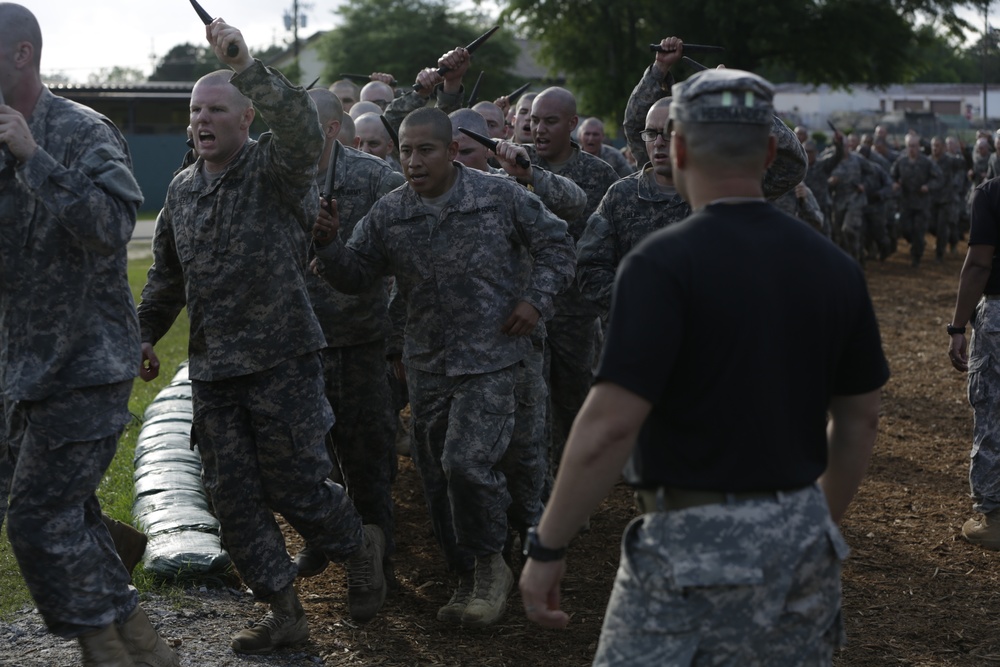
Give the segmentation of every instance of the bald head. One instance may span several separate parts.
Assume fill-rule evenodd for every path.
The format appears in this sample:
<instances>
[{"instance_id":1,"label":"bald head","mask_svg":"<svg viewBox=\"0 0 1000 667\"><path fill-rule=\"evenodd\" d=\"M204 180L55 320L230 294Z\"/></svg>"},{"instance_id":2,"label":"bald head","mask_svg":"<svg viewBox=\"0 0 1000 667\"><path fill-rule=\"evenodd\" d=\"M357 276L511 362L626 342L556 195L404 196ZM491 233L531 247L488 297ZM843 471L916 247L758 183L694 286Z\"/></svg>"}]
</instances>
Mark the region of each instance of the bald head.
<instances>
[{"instance_id":1,"label":"bald head","mask_svg":"<svg viewBox=\"0 0 1000 667\"><path fill-rule=\"evenodd\" d=\"M460 133L458 128L461 127L475 132L485 136L490 136L487 122L484 117L475 111L470 109L459 109L448 115L452 125L452 137L457 138L464 135Z\"/></svg>"},{"instance_id":2,"label":"bald head","mask_svg":"<svg viewBox=\"0 0 1000 667\"><path fill-rule=\"evenodd\" d=\"M381 116L382 110L379 106L372 102L358 102L352 106L349 113L356 121L363 115L371 113Z\"/></svg>"},{"instance_id":3,"label":"bald head","mask_svg":"<svg viewBox=\"0 0 1000 667\"><path fill-rule=\"evenodd\" d=\"M430 135L435 141L439 141L446 145L450 144L452 139L452 120L439 109L426 107L416 110L405 117L401 124L399 131L400 138L402 144L404 135L412 128L419 126L425 127L430 131Z\"/></svg>"},{"instance_id":4,"label":"bald head","mask_svg":"<svg viewBox=\"0 0 1000 667\"><path fill-rule=\"evenodd\" d=\"M572 93L565 89L560 87L551 87L544 90L539 94L532 103L532 108L541 103L564 114L574 116L577 114L577 106L575 98Z\"/></svg>"},{"instance_id":5,"label":"bald head","mask_svg":"<svg viewBox=\"0 0 1000 667\"><path fill-rule=\"evenodd\" d=\"M394 91L389 85L381 81L371 81L364 86L360 92L360 101L365 102L371 102L375 104L383 111L394 98Z\"/></svg>"},{"instance_id":6,"label":"bald head","mask_svg":"<svg viewBox=\"0 0 1000 667\"><path fill-rule=\"evenodd\" d=\"M460 127L486 136L490 136L487 122L484 117L474 110L466 109L459 109L448 115L452 125L452 140L458 144L458 151L456 160L468 167L482 171L489 171L489 153L487 148L475 140L459 131Z\"/></svg>"},{"instance_id":7,"label":"bald head","mask_svg":"<svg viewBox=\"0 0 1000 667\"><path fill-rule=\"evenodd\" d=\"M352 107L359 99L359 91L358 86L351 81L346 79L342 79L332 84L329 89L340 99L345 112L350 112Z\"/></svg>"},{"instance_id":8,"label":"bald head","mask_svg":"<svg viewBox=\"0 0 1000 667\"><path fill-rule=\"evenodd\" d=\"M506 131L505 118L503 113L497 105L492 102L486 101L482 101L473 106L471 109L481 115L485 120L489 131L488 136L497 139L502 139L506 138Z\"/></svg>"},{"instance_id":9,"label":"bald head","mask_svg":"<svg viewBox=\"0 0 1000 667\"><path fill-rule=\"evenodd\" d=\"M355 147L356 137L356 130L354 121L348 114L344 114L342 118L340 131L338 137L341 143L348 146Z\"/></svg>"},{"instance_id":10,"label":"bald head","mask_svg":"<svg viewBox=\"0 0 1000 667\"><path fill-rule=\"evenodd\" d=\"M512 122L514 126L514 138L516 142L524 144L531 142L530 116L533 101L537 97L537 93L524 93L518 100L515 106L514 118Z\"/></svg>"},{"instance_id":11,"label":"bald head","mask_svg":"<svg viewBox=\"0 0 1000 667\"><path fill-rule=\"evenodd\" d=\"M42 41L41 31L37 20L30 10L21 5L13 3L0 3L0 50L6 58L10 57L22 42L31 45L32 53L29 61L32 65L35 72L39 72Z\"/></svg>"},{"instance_id":12,"label":"bald head","mask_svg":"<svg viewBox=\"0 0 1000 667\"><path fill-rule=\"evenodd\" d=\"M382 122L379 113L365 113L355 119L356 136L359 142L357 149L384 159L392 152L394 146ZM449 138L450 136L450 125L449 127Z\"/></svg>"},{"instance_id":13,"label":"bald head","mask_svg":"<svg viewBox=\"0 0 1000 667\"><path fill-rule=\"evenodd\" d=\"M252 102L237 89L230 81L233 75L233 70L217 70L205 75L195 83L192 93L192 97L196 89L220 88L227 91L227 96L232 106L237 109L242 110L252 107Z\"/></svg>"},{"instance_id":14,"label":"bald head","mask_svg":"<svg viewBox=\"0 0 1000 667\"><path fill-rule=\"evenodd\" d=\"M313 100L316 106L319 118L320 124L325 127L332 122L342 122L344 114L342 104L339 98L333 93L326 89L311 89L307 92Z\"/></svg>"}]
</instances>

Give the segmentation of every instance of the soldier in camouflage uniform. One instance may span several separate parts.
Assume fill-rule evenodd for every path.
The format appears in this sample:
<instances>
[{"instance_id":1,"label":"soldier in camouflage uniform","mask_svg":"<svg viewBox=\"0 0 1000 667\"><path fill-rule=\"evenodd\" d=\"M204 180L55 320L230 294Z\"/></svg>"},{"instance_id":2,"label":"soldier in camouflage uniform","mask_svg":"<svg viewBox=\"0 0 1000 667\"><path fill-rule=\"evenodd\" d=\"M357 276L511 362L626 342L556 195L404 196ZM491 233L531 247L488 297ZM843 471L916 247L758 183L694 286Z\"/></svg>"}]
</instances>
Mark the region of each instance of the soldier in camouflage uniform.
<instances>
[{"instance_id":1,"label":"soldier in camouflage uniform","mask_svg":"<svg viewBox=\"0 0 1000 667\"><path fill-rule=\"evenodd\" d=\"M309 271L306 276L311 301L328 345L322 352L326 395L337 418L327 444L332 445L331 460L339 462L347 492L365 523L378 525L384 534L386 544L383 565L390 587L394 579L390 557L395 551L391 481L396 468L395 425L386 373L385 340L388 332L387 293L383 285L377 284L356 295L347 295L335 290L324 280ZM330 194L337 202L342 223L340 233L345 241L357 223L378 199L405 182L403 176L381 160L339 144L338 135L343 115L339 100L328 91L314 88L309 93L317 107L320 123L326 133L326 142L320 159L316 182L322 194ZM323 571L329 561L321 549L308 544L294 559L300 576L314 576ZM328 169L334 169L331 194L324 191Z\"/></svg>"},{"instance_id":2,"label":"soldier in camouflage uniform","mask_svg":"<svg viewBox=\"0 0 1000 667\"><path fill-rule=\"evenodd\" d=\"M219 71L201 78L192 91L191 118L200 159L172 180L154 232L152 264L138 310L141 329L144 379L154 378L159 368L153 346L168 330L185 305L191 321L189 352L193 410L192 439L202 455L204 483L221 526L221 535L239 573L256 597L269 603L270 611L261 622L234 635L232 646L237 653L263 653L308 639L308 623L293 586L297 573L273 514L278 511L307 541L347 567L349 612L359 622L375 616L387 593L382 564L384 538L378 526L365 525L341 486L328 481L332 466L323 441L335 420L324 393L322 364L318 353L327 343L311 303L305 281L307 235L320 204L315 179L325 137L308 93L250 56L239 31L217 19L206 30L217 57L237 72ZM249 127L254 117L253 100L271 131L256 141L249 139ZM240 45L235 58L225 53L231 42Z\"/></svg>"},{"instance_id":3,"label":"soldier in camouflage uniform","mask_svg":"<svg viewBox=\"0 0 1000 667\"><path fill-rule=\"evenodd\" d=\"M606 344L596 382L578 419L542 522L530 532L520 586L527 617L547 627L564 627L570 619L559 607L566 548L582 520L614 486L624 468L643 514L624 531L620 563L594 665L829 665L844 632L840 614L840 567L847 548L836 526L862 478L875 439L881 387L889 375L861 268L812 231L765 203L761 183L765 161L774 155L775 142L768 137L773 86L753 74L732 70L706 70L673 87L671 153L675 184L697 213L647 239L624 260L617 280ZM799 300L803 293L812 297L805 311L779 306L760 312L761 297L780 305ZM741 396L728 420L712 418L724 396ZM788 333L804 326L812 333L807 338ZM707 361L704 349L728 351ZM850 322L846 330L828 326L829 321ZM789 366L788 357L809 362ZM741 325L731 326L736 311Z\"/></svg>"},{"instance_id":4,"label":"soldier in camouflage uniform","mask_svg":"<svg viewBox=\"0 0 1000 667\"><path fill-rule=\"evenodd\" d=\"M986 173L988 168L988 161L991 154L988 139L981 137L976 142L972 154L972 164L967 173L967 177L969 182L969 189L966 204L967 213L971 219L971 205L975 190L978 186L984 182Z\"/></svg>"},{"instance_id":5,"label":"soldier in camouflage uniform","mask_svg":"<svg viewBox=\"0 0 1000 667\"><path fill-rule=\"evenodd\" d=\"M891 253L891 246L886 227L887 211L887 202L892 198L892 180L887 170L882 167L883 159L868 146L862 144L855 153L869 162L869 167L865 179L865 192L866 202L862 212L864 226L862 248L862 256L877 256L881 262Z\"/></svg>"},{"instance_id":6,"label":"soldier in camouflage uniform","mask_svg":"<svg viewBox=\"0 0 1000 667\"><path fill-rule=\"evenodd\" d=\"M397 189L376 202L345 245L339 237L323 246L326 235L337 230L337 221L323 209L316 223L317 270L338 289L353 293L392 273L406 306L404 355L412 412L412 453L422 479L436 537L443 550L449 569L460 573L459 587L437 616L441 620L478 628L495 622L502 614L514 579L501 554L507 537L507 508L510 502L505 477L496 467L506 451L514 425L516 366L527 357L532 346L530 336L538 320L552 317L553 299L572 279L574 258L565 225L521 185L453 163L457 150L449 118L438 109L420 109L407 116L401 127L401 156L409 187Z\"/></svg>"},{"instance_id":7,"label":"soldier in camouflage uniform","mask_svg":"<svg viewBox=\"0 0 1000 667\"><path fill-rule=\"evenodd\" d=\"M553 471L558 464L569 429L585 398L591 384L596 345L596 315L594 310L583 298L575 281L556 298L555 315L547 327L548 343L550 403L550 461ZM532 102L530 120L533 144L524 144L532 164L554 172L575 182L587 194L587 205L580 217L566 221L575 244L580 239L587 221L611 185L618 180L618 174L606 162L582 150L569 138L578 121L575 98L564 88L553 87L542 91Z\"/></svg>"},{"instance_id":8,"label":"soldier in camouflage uniform","mask_svg":"<svg viewBox=\"0 0 1000 667\"><path fill-rule=\"evenodd\" d=\"M636 171L620 151L605 143L605 134L603 122L597 118L588 118L580 123L577 132L580 147L585 151L600 158L612 166L620 177L627 177Z\"/></svg>"},{"instance_id":9,"label":"soldier in camouflage uniform","mask_svg":"<svg viewBox=\"0 0 1000 667\"><path fill-rule=\"evenodd\" d=\"M41 30L34 15L22 5L0 2L0 101L0 197L0 218L5 222L0 251L3 278L0 282L0 383L3 405L0 463L0 510L7 510L9 490L8 538L24 579L47 628L61 637L80 641L84 666L126 666L137 662L176 666L179 660L150 626L103 519L96 492L129 419L128 400L139 357L139 329L127 276L127 247L143 197L134 178L128 147L119 130L105 117L88 108L52 94L40 78Z\"/></svg>"},{"instance_id":10,"label":"soldier in camouflage uniform","mask_svg":"<svg viewBox=\"0 0 1000 667\"><path fill-rule=\"evenodd\" d=\"M849 254L861 263L863 261L862 244L864 229L863 211L867 203L865 183L873 167L868 161L843 145L845 138L838 133L834 133L835 155L828 180L830 187L832 206L832 218L831 222L833 239Z\"/></svg>"},{"instance_id":11,"label":"soldier in camouflage uniform","mask_svg":"<svg viewBox=\"0 0 1000 667\"><path fill-rule=\"evenodd\" d=\"M436 107L446 114L463 107L464 91L462 80L471 62L471 56L464 47L459 47L443 55L438 61L438 68L427 68L417 74L417 83L421 86L419 90L410 90L403 95L394 99L385 110L384 116L398 134L403 118L413 111L428 106L432 93L435 97ZM438 74L439 68L446 68L444 75Z\"/></svg>"},{"instance_id":12,"label":"soldier in camouflage uniform","mask_svg":"<svg viewBox=\"0 0 1000 667\"><path fill-rule=\"evenodd\" d=\"M544 348L546 333L544 321L540 321L531 334L532 350L515 369L515 394L517 402L514 428L508 449L499 466L505 475L511 500L507 513L512 530L511 537L516 533L523 539L527 527L536 524L541 516L544 492L550 485L548 454L547 423L549 394L544 372ZM530 188L556 216L564 220L577 218L586 207L586 194L573 181L535 166L521 167L515 162L518 154L527 159L527 151L519 145L504 141L497 145L497 156L502 168L489 166L487 149L458 130L459 126L484 135L488 129L486 120L473 111L462 109L449 114L453 128L453 139L458 145L457 161L468 167L514 180Z\"/></svg>"},{"instance_id":13,"label":"soldier in camouflage uniform","mask_svg":"<svg viewBox=\"0 0 1000 667\"><path fill-rule=\"evenodd\" d=\"M810 190L804 183L800 183L793 189L773 201L774 206L786 214L799 219L805 222L825 236L829 237L829 230L825 226L826 222L818 203Z\"/></svg>"},{"instance_id":14,"label":"soldier in camouflage uniform","mask_svg":"<svg viewBox=\"0 0 1000 667\"><path fill-rule=\"evenodd\" d=\"M831 212L831 202L829 186L827 179L829 174L825 162L817 159L817 147L815 141L810 139L802 144L807 157L807 171L804 182L814 196L823 214L825 234L830 237L832 233L830 226Z\"/></svg>"},{"instance_id":15,"label":"soldier in camouflage uniform","mask_svg":"<svg viewBox=\"0 0 1000 667\"><path fill-rule=\"evenodd\" d=\"M941 170L942 180L931 193L930 225L936 235L936 244L935 261L939 263L943 262L945 251L950 245L953 253L957 248L958 238L958 210L960 195L960 190L966 171L965 160L961 157L947 153L944 140L940 137L933 137L931 141L931 158Z\"/></svg>"},{"instance_id":16,"label":"soldier in camouflage uniform","mask_svg":"<svg viewBox=\"0 0 1000 667\"><path fill-rule=\"evenodd\" d=\"M673 186L668 146L669 139L665 129L668 118L670 98L661 98L649 110L645 127L640 136L644 139L644 153L651 158L638 173L614 183L603 198L597 209L590 217L577 245L577 278L581 293L586 300L594 305L602 318L606 318L610 306L611 292L617 268L622 259L634 246L651 233L688 216L691 211Z\"/></svg>"},{"instance_id":17,"label":"soldier in camouflage uniform","mask_svg":"<svg viewBox=\"0 0 1000 667\"><path fill-rule=\"evenodd\" d=\"M523 144L528 144L532 142L530 117L532 105L537 93L528 92L523 94L516 102L513 111L512 125L513 139L516 143Z\"/></svg>"},{"instance_id":18,"label":"soldier in camouflage uniform","mask_svg":"<svg viewBox=\"0 0 1000 667\"><path fill-rule=\"evenodd\" d=\"M894 163L890 174L894 181L893 190L900 193L899 214L900 233L911 243L911 262L913 267L918 267L924 251L930 204L930 192L938 187L943 180L943 176L938 165L921 152L919 136L913 134L906 137L906 151Z\"/></svg>"},{"instance_id":19,"label":"soldier in camouflage uniform","mask_svg":"<svg viewBox=\"0 0 1000 667\"><path fill-rule=\"evenodd\" d=\"M648 111L657 100L669 96L674 79L670 70L673 64L681 59L683 52L683 41L676 37L668 37L660 41L661 51L657 53L653 63L645 72L631 94L624 115L623 128L627 143L637 163L641 166L651 159L639 134L646 129L646 119ZM794 132L778 117L773 116L771 132L777 143L777 155L764 176L764 191L766 199L773 200L793 188L805 178L807 164L805 152Z\"/></svg>"},{"instance_id":20,"label":"soldier in camouflage uniform","mask_svg":"<svg viewBox=\"0 0 1000 667\"><path fill-rule=\"evenodd\" d=\"M973 511L983 516L968 519L962 527L963 538L987 549L1000 550L1000 433L997 420L997 398L1000 393L997 370L1000 359L1000 270L996 253L1000 240L1000 181L990 179L974 189L968 250L961 274L953 318L947 328L950 339L949 357L954 369L967 374L968 399L974 411L973 436L969 473ZM966 325L973 326L967 350Z\"/></svg>"}]
</instances>

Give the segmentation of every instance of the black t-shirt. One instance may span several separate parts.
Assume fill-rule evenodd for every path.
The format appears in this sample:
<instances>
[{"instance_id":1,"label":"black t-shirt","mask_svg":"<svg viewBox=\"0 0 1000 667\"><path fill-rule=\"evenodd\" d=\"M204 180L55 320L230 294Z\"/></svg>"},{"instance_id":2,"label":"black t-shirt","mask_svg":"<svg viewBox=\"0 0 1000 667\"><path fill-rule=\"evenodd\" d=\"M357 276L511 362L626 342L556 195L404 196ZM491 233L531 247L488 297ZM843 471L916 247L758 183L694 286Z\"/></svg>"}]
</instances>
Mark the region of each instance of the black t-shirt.
<instances>
[{"instance_id":1,"label":"black t-shirt","mask_svg":"<svg viewBox=\"0 0 1000 667\"><path fill-rule=\"evenodd\" d=\"M991 273L984 289L985 294L1000 294L1000 179L995 179L985 182L977 187L973 195L970 226L969 245L989 245L994 247Z\"/></svg>"},{"instance_id":2,"label":"black t-shirt","mask_svg":"<svg viewBox=\"0 0 1000 667\"><path fill-rule=\"evenodd\" d=\"M713 204L679 223L651 235L625 258L617 278L605 345L597 380L613 382L653 402L626 474L632 484L730 492L795 489L814 482L825 470L827 458L826 419L830 396L867 393L885 385L889 372L863 274L857 263L821 235L766 203Z\"/></svg>"}]
</instances>

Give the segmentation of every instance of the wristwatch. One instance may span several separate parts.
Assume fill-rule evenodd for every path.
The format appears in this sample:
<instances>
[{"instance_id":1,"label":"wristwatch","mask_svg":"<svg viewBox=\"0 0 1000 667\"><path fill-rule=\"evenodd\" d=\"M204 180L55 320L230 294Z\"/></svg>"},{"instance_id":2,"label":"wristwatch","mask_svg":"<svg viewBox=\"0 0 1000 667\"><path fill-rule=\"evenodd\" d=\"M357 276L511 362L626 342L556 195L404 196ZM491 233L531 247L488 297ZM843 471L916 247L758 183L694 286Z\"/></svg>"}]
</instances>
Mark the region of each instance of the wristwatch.
<instances>
[{"instance_id":1,"label":"wristwatch","mask_svg":"<svg viewBox=\"0 0 1000 667\"><path fill-rule=\"evenodd\" d=\"M540 562L549 562L561 560L565 557L566 551L565 547L558 549L553 549L545 547L540 541L537 531L537 527L530 527L527 531L526 540L523 550L523 554L526 558L530 558Z\"/></svg>"},{"instance_id":2,"label":"wristwatch","mask_svg":"<svg viewBox=\"0 0 1000 667\"><path fill-rule=\"evenodd\" d=\"M953 335L960 334L964 335L966 332L966 327L964 326L959 327L948 324L946 328L948 335Z\"/></svg>"}]
</instances>

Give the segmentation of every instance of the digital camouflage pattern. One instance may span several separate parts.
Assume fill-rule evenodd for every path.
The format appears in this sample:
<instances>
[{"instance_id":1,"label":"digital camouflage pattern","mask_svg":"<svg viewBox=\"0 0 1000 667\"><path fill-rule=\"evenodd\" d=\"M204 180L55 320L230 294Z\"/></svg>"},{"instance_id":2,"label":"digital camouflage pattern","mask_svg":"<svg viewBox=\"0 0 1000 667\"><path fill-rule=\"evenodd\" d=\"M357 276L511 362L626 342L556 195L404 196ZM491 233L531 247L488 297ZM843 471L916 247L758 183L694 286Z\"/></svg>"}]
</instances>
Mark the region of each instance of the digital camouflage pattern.
<instances>
[{"instance_id":1,"label":"digital camouflage pattern","mask_svg":"<svg viewBox=\"0 0 1000 667\"><path fill-rule=\"evenodd\" d=\"M944 176L936 163L922 153L918 155L916 160L911 160L904 152L893 164L890 174L894 181L900 183L901 187L900 196L900 209L928 209L930 202L930 193L921 192L921 187L926 185L930 192L938 189L944 180Z\"/></svg>"},{"instance_id":2,"label":"digital camouflage pattern","mask_svg":"<svg viewBox=\"0 0 1000 667\"><path fill-rule=\"evenodd\" d=\"M626 158L621 151L610 145L606 144L602 144L599 157L613 168L619 177L623 178L635 173L636 170Z\"/></svg>"},{"instance_id":3,"label":"digital camouflage pattern","mask_svg":"<svg viewBox=\"0 0 1000 667\"><path fill-rule=\"evenodd\" d=\"M576 219L585 211L587 203L587 197L585 192L571 180L535 165L532 169L532 179L531 188L534 193L550 211L563 220ZM517 179L500 168L490 167L489 173L502 176L517 183Z\"/></svg>"},{"instance_id":4,"label":"digital camouflage pattern","mask_svg":"<svg viewBox=\"0 0 1000 667\"><path fill-rule=\"evenodd\" d=\"M807 188L805 197L799 198L794 190L787 192L772 202L776 208L789 215L805 222L825 236L830 237L830 231L819 205L811 191Z\"/></svg>"},{"instance_id":5,"label":"digital camouflage pattern","mask_svg":"<svg viewBox=\"0 0 1000 667\"><path fill-rule=\"evenodd\" d=\"M337 289L353 293L392 273L406 307L403 359L407 367L449 376L488 372L511 366L525 357L532 343L528 337L507 337L500 330L517 304L523 300L537 309L545 320L553 315L553 299L572 279L575 257L566 234L566 224L554 216L539 199L518 184L455 164L459 176L439 219L409 187L396 190L376 202L368 216L358 224L346 246L340 239L317 249L320 273Z\"/></svg>"},{"instance_id":6,"label":"digital camouflage pattern","mask_svg":"<svg viewBox=\"0 0 1000 667\"><path fill-rule=\"evenodd\" d=\"M510 500L505 477L497 466L507 450L515 423L514 366L491 372L454 377L407 368L411 402L411 453L419 471L430 513L435 536L444 553L449 570L463 572L474 569L475 557L501 553L507 536L507 510Z\"/></svg>"},{"instance_id":7,"label":"digital camouflage pattern","mask_svg":"<svg viewBox=\"0 0 1000 667\"><path fill-rule=\"evenodd\" d=\"M383 284L377 283L357 294L348 295L334 289L324 280L310 271L305 274L310 298L329 347L353 346L384 339L388 332L387 307L388 294ZM405 178L381 159L354 149L340 145L332 196L336 200L340 226L339 235L345 243L358 222L367 214L374 202L389 192L405 183ZM326 169L320 169L315 182L321 190L325 185Z\"/></svg>"},{"instance_id":8,"label":"digital camouflage pattern","mask_svg":"<svg viewBox=\"0 0 1000 667\"><path fill-rule=\"evenodd\" d=\"M958 241L958 219L961 196L961 187L965 181L966 169L965 160L961 157L944 153L938 158L931 157L941 171L942 178L939 184L931 193L930 225L936 236L936 258L942 258L949 244L956 246Z\"/></svg>"},{"instance_id":9,"label":"digital camouflage pattern","mask_svg":"<svg viewBox=\"0 0 1000 667\"><path fill-rule=\"evenodd\" d=\"M548 400L549 394L544 375L544 340L535 339L533 348L527 357L515 366L515 414L513 430L508 448L498 467L505 475L511 502L507 512L508 520L515 530L522 532L540 521L543 509L543 495L549 482L548 441L547 432Z\"/></svg>"},{"instance_id":10,"label":"digital camouflage pattern","mask_svg":"<svg viewBox=\"0 0 1000 667\"><path fill-rule=\"evenodd\" d=\"M10 451L18 466L12 480L7 534L26 583L38 609L50 631L67 639L127 619L138 603L136 591L129 586L130 577L117 554L102 517L96 491L115 454L120 433L131 419L127 404L133 381L127 381L65 391L37 401L6 401Z\"/></svg>"},{"instance_id":11,"label":"digital camouflage pattern","mask_svg":"<svg viewBox=\"0 0 1000 667\"><path fill-rule=\"evenodd\" d=\"M888 207L893 198L892 179L888 172L874 157L878 156L884 163L886 161L873 151L868 158L871 168L866 175L864 183L865 187L866 204L863 210L864 236L866 247L875 244L882 259L892 252L888 235L887 222L889 216Z\"/></svg>"},{"instance_id":12,"label":"digital camouflage pattern","mask_svg":"<svg viewBox=\"0 0 1000 667\"><path fill-rule=\"evenodd\" d=\"M380 339L372 342L354 346L328 347L322 353L325 394L337 419L331 432L335 454L343 472L346 489L365 524L376 524L382 529L386 541L385 556L395 552L393 509L391 485L396 469L395 430L396 422L392 413L390 388L387 380L384 341Z\"/></svg>"},{"instance_id":13,"label":"digital camouflage pattern","mask_svg":"<svg viewBox=\"0 0 1000 667\"><path fill-rule=\"evenodd\" d=\"M221 527L220 535L240 576L258 599L265 599L292 584L298 573L287 552L283 535L273 516L276 511L313 546L320 548L331 560L341 562L352 556L362 545L362 521L342 486L327 479L333 467L323 441L333 422L333 412L324 397L322 369L318 354L310 353L284 362L268 370L223 381L192 381L192 446L197 446L201 455L203 482Z\"/></svg>"},{"instance_id":14,"label":"digital camouflage pattern","mask_svg":"<svg viewBox=\"0 0 1000 667\"><path fill-rule=\"evenodd\" d=\"M271 131L247 142L241 153L212 184L201 173L202 158L171 181L163 208L157 220L152 247L154 258L138 309L143 341L154 344L166 333L185 304L191 321L189 346L190 376L193 380L219 380L262 371L290 358L325 347L325 338L314 313L306 285L307 235L317 216L319 200L315 180L318 160L325 142L314 104L304 89L292 86L282 75L258 62L230 80L252 101Z\"/></svg>"},{"instance_id":15,"label":"digital camouflage pattern","mask_svg":"<svg viewBox=\"0 0 1000 667\"><path fill-rule=\"evenodd\" d=\"M627 143L638 165L645 165L650 159L639 134L645 129L646 116L649 110L659 99L670 96L672 87L675 81L671 72L659 79L659 71L651 66L646 70L629 97L624 115L623 128ZM764 195L769 200L773 200L791 189L805 178L807 161L804 149L791 129L778 117L774 115L771 132L777 142L777 154L775 160L766 172L763 184Z\"/></svg>"},{"instance_id":16,"label":"digital camouflage pattern","mask_svg":"<svg viewBox=\"0 0 1000 667\"><path fill-rule=\"evenodd\" d=\"M44 87L27 124L38 149L31 159L19 166L0 166L0 217L4 222L0 236L0 373L3 394L8 401L39 400L67 389L119 382L135 378L140 356L135 308L127 278L127 245L134 229L136 212L143 198L132 172L131 159L124 138L109 120L88 108L55 95Z\"/></svg>"},{"instance_id":17,"label":"digital camouflage pattern","mask_svg":"<svg viewBox=\"0 0 1000 667\"><path fill-rule=\"evenodd\" d=\"M623 533L622 554L593 665L600 667L658 667L662 665L736 665L761 667L775 665L830 665L834 651L844 643L840 582L841 562L847 555L847 545L830 517L822 492L815 485L799 491L778 494L778 498L707 505L676 511L646 513L633 521Z\"/></svg>"},{"instance_id":18,"label":"digital camouflage pattern","mask_svg":"<svg viewBox=\"0 0 1000 667\"><path fill-rule=\"evenodd\" d=\"M608 190L597 209L591 216L577 246L577 281L584 299L593 304L602 317L606 317L610 304L614 279L619 263L629 251L650 234L690 215L691 208L671 186L665 190L656 184L652 168L647 168L615 183Z\"/></svg>"},{"instance_id":19,"label":"digital camouflage pattern","mask_svg":"<svg viewBox=\"0 0 1000 667\"><path fill-rule=\"evenodd\" d=\"M138 602L103 521L95 492L116 451L119 434L130 418L127 401L140 358L138 322L127 276L127 248L142 195L132 173L131 159L124 138L108 119L88 108L55 95L43 87L27 123L38 149L26 163L0 166L0 271L0 384L5 411L0 458L0 509L6 509L8 536L27 586L49 630L67 639L127 618Z\"/></svg>"},{"instance_id":20,"label":"digital camouflage pattern","mask_svg":"<svg viewBox=\"0 0 1000 667\"><path fill-rule=\"evenodd\" d=\"M922 185L932 192L943 179L943 175L937 165L925 155L919 153L916 160L911 160L906 153L902 153L893 164L890 174L894 181L899 183L901 187L898 203L899 221L899 233L911 243L911 256L915 264L919 262L924 252L926 242L925 238L929 222L930 194L921 192Z\"/></svg>"},{"instance_id":21,"label":"digital camouflage pattern","mask_svg":"<svg viewBox=\"0 0 1000 667\"><path fill-rule=\"evenodd\" d=\"M986 514L1000 508L1000 431L998 427L996 411L997 402L1000 397L1000 365L1000 299L982 299L978 305L973 319L968 354L968 399L974 411L973 434L973 444L971 453L969 478L974 511Z\"/></svg>"},{"instance_id":22,"label":"digital camouflage pattern","mask_svg":"<svg viewBox=\"0 0 1000 667\"><path fill-rule=\"evenodd\" d=\"M398 134L403 119L411 112L431 104L430 99L411 90L400 96L394 98L386 108L383 114L386 119ZM433 93L435 100L434 106L446 114L464 107L464 86L458 94L446 93L442 86L438 86Z\"/></svg>"},{"instance_id":23,"label":"digital camouflage pattern","mask_svg":"<svg viewBox=\"0 0 1000 667\"><path fill-rule=\"evenodd\" d=\"M645 128L646 118L649 110L660 98L669 97L675 80L671 72L661 76L659 69L649 65L631 93L626 106L623 119L623 130L627 144L638 165L646 165L650 159L640 135Z\"/></svg>"}]
</instances>

